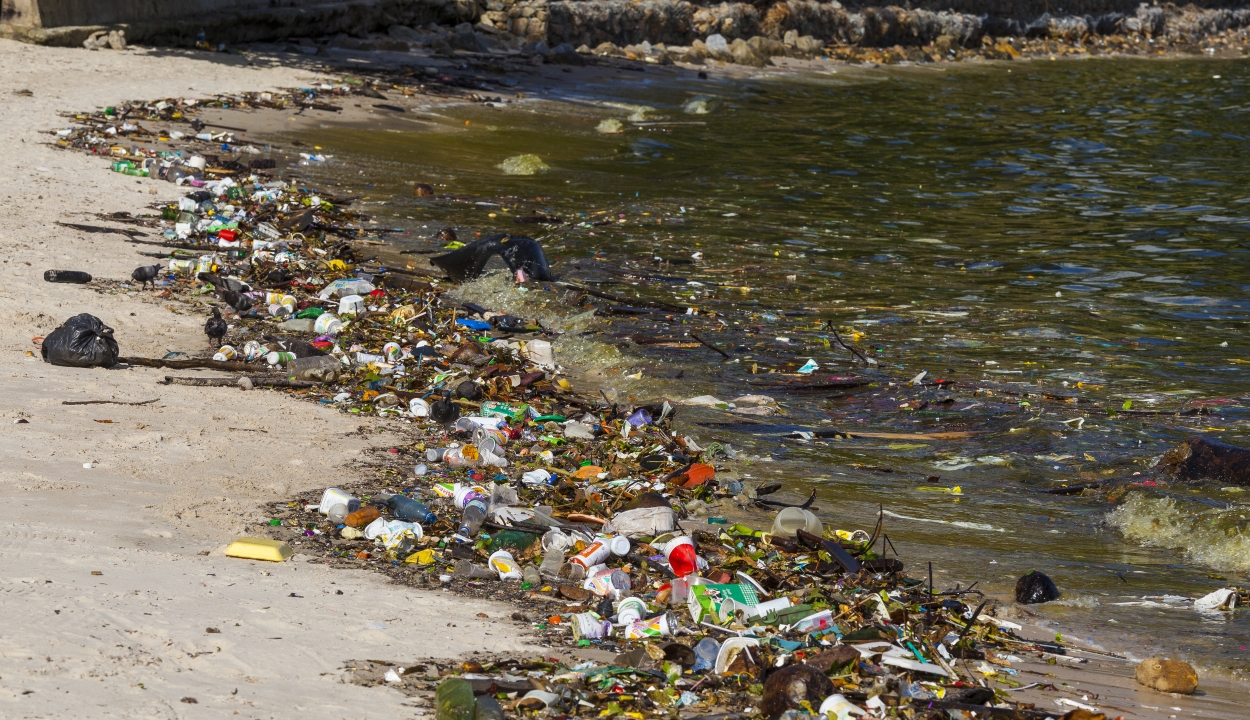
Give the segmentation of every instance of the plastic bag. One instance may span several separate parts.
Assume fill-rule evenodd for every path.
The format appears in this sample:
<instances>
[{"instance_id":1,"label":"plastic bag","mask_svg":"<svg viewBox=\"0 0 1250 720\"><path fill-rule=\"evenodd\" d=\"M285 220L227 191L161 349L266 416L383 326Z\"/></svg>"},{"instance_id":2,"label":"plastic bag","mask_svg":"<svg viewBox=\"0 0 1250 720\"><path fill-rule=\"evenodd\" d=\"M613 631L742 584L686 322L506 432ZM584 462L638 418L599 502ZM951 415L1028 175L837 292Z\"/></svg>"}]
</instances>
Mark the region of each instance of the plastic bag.
<instances>
[{"instance_id":1,"label":"plastic bag","mask_svg":"<svg viewBox=\"0 0 1250 720\"><path fill-rule=\"evenodd\" d=\"M113 336L113 329L107 326L98 318L89 314L83 313L71 318L47 336L42 345L42 354L45 361L54 365L76 367L88 367L95 366L110 367L116 364L119 353L119 347Z\"/></svg>"}]
</instances>

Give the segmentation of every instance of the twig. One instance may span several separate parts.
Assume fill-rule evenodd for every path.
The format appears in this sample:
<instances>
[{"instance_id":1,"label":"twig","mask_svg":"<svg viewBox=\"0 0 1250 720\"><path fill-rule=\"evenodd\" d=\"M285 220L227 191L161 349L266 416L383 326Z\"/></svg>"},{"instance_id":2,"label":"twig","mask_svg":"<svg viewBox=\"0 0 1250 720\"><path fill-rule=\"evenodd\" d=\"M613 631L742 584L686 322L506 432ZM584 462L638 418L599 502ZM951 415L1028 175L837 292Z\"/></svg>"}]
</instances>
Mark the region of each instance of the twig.
<instances>
[{"instance_id":1,"label":"twig","mask_svg":"<svg viewBox=\"0 0 1250 720\"><path fill-rule=\"evenodd\" d=\"M134 402L107 400L66 401L61 402L64 405L81 405L104 404L110 404L136 406L147 405L159 401L160 398L154 398L149 400Z\"/></svg>"},{"instance_id":2,"label":"twig","mask_svg":"<svg viewBox=\"0 0 1250 720\"><path fill-rule=\"evenodd\" d=\"M731 360L731 356L729 355L712 344L702 339L693 332L689 332L689 336L704 346L718 353L727 361Z\"/></svg>"},{"instance_id":3,"label":"twig","mask_svg":"<svg viewBox=\"0 0 1250 720\"><path fill-rule=\"evenodd\" d=\"M867 365L871 365L872 363L858 351L845 343L841 338L837 330L831 328L835 338L839 344L861 360Z\"/></svg>"}]
</instances>

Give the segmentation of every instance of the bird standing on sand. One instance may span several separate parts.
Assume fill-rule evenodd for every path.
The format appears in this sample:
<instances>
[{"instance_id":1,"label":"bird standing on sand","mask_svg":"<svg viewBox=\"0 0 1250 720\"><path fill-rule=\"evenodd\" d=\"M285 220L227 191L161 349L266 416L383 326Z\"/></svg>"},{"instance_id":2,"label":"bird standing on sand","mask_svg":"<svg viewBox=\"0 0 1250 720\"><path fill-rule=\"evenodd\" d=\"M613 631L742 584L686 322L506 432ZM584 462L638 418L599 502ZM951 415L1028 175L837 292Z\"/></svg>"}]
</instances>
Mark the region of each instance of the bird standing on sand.
<instances>
[{"instance_id":1,"label":"bird standing on sand","mask_svg":"<svg viewBox=\"0 0 1250 720\"><path fill-rule=\"evenodd\" d=\"M217 347L226 334L228 329L227 323L221 316L217 307L212 308L212 316L205 323L204 330L212 346Z\"/></svg>"},{"instance_id":2,"label":"bird standing on sand","mask_svg":"<svg viewBox=\"0 0 1250 720\"><path fill-rule=\"evenodd\" d=\"M150 283L154 284L154 280L159 274L161 269L161 265L152 265L148 266L142 266L135 269L132 273L132 279L142 283L141 287L144 288Z\"/></svg>"}]
</instances>

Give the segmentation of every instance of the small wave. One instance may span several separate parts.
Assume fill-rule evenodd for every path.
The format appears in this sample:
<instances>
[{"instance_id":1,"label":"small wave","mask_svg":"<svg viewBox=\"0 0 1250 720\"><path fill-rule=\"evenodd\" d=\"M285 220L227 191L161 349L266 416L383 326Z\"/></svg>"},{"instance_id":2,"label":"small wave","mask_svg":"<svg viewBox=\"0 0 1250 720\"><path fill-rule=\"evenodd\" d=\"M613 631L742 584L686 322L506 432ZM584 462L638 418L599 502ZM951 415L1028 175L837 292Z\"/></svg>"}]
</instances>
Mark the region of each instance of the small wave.
<instances>
[{"instance_id":1,"label":"small wave","mask_svg":"<svg viewBox=\"0 0 1250 720\"><path fill-rule=\"evenodd\" d=\"M949 525L966 529L995 532L1006 532L1005 530L988 524L959 521L951 521L929 518L921 518L908 516L888 511L883 511L886 516L899 519L930 523Z\"/></svg>"},{"instance_id":2,"label":"small wave","mask_svg":"<svg viewBox=\"0 0 1250 720\"><path fill-rule=\"evenodd\" d=\"M1225 571L1250 572L1250 539L1243 530L1247 508L1216 509L1196 504L1182 503L1173 498L1157 497L1138 492L1130 494L1124 503L1108 515L1107 520L1129 540L1145 546L1181 550L1190 562Z\"/></svg>"}]
</instances>

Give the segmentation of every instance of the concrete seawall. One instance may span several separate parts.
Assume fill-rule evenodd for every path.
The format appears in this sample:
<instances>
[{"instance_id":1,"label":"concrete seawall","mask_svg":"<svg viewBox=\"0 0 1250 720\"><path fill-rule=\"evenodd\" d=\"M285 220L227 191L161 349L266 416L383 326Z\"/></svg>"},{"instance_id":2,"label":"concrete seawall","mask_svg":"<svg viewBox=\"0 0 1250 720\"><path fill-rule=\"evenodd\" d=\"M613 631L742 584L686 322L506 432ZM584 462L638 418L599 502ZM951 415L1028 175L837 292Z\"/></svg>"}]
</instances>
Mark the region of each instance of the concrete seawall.
<instances>
[{"instance_id":1,"label":"concrete seawall","mask_svg":"<svg viewBox=\"0 0 1250 720\"><path fill-rule=\"evenodd\" d=\"M604 42L622 45L644 42L689 45L716 33L728 39L760 37L779 40L788 33L811 37L824 44L880 47L925 45L937 41L970 48L987 36L1050 37L1077 42L1089 34L1200 38L1250 25L1250 8L1240 0L1200 0L1183 8L1173 5L1148 5L1135 0L1071 0L1060 6L1048 0L913 0L905 7L798 0L746 3L702 3L683 0L341 0L335 3L313 0L0 0L0 33L31 42L76 46L97 29L125 29L129 41L152 44L191 45L202 30L208 42L230 44L342 33L362 37L396 26L454 25L467 22L494 33L505 33L523 40L594 47Z\"/></svg>"}]
</instances>

